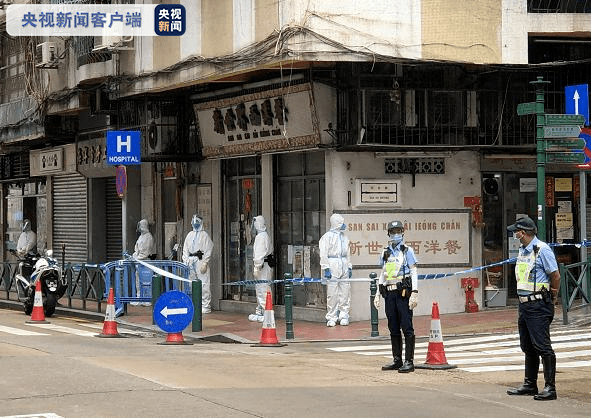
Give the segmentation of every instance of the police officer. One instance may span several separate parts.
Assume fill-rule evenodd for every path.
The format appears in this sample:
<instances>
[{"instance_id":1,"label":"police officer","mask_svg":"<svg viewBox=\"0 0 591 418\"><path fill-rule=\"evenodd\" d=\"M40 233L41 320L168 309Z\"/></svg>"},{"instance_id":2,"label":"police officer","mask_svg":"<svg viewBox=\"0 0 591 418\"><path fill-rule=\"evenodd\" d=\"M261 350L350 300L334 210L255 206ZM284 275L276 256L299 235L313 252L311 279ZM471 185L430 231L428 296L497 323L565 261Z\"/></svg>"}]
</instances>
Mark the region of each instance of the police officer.
<instances>
[{"instance_id":1,"label":"police officer","mask_svg":"<svg viewBox=\"0 0 591 418\"><path fill-rule=\"evenodd\" d=\"M374 299L374 306L379 309L380 302L380 294L385 300L385 309L390 333L393 357L393 362L382 367L382 370L396 370L400 373L414 372L414 359L415 337L412 321L413 311L418 302L418 288L417 261L413 249L403 244L404 227L401 221L396 220L388 223L388 246L384 249L380 262L382 270L379 280L379 292ZM405 361L402 363L402 341L401 328L404 333L405 345Z\"/></svg>"},{"instance_id":2,"label":"police officer","mask_svg":"<svg viewBox=\"0 0 591 418\"><path fill-rule=\"evenodd\" d=\"M554 316L554 304L558 291L560 276L555 256L552 250L548 245L537 238L537 227L531 218L526 216L517 220L514 224L506 228L521 242L515 268L515 274L517 282L517 292L519 301L518 316L518 326L520 337L520 346L525 355L525 375L524 382L521 386L506 391L510 395L533 395L534 400L553 400L557 398L555 386L556 357L551 345L549 329ZM538 393L537 380L540 358L543 364L545 385L544 389Z\"/></svg>"}]
</instances>

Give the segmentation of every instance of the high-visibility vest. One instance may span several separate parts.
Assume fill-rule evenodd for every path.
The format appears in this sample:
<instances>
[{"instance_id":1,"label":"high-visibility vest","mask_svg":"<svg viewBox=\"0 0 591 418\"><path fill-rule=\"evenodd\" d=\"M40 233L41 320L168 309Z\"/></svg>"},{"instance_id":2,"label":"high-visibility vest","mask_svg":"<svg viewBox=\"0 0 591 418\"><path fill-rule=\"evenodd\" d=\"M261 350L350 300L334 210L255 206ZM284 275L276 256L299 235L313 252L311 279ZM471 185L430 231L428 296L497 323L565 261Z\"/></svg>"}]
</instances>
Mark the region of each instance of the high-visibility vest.
<instances>
[{"instance_id":1,"label":"high-visibility vest","mask_svg":"<svg viewBox=\"0 0 591 418\"><path fill-rule=\"evenodd\" d=\"M515 269L515 273L517 284L517 290L532 292L540 291L547 283L536 282L535 267L538 251L535 250L527 255L520 254L517 258Z\"/></svg>"},{"instance_id":2,"label":"high-visibility vest","mask_svg":"<svg viewBox=\"0 0 591 418\"><path fill-rule=\"evenodd\" d=\"M403 271L405 258L403 251L399 251L395 256L391 254L390 255L384 266L385 272L384 276L386 285L396 284L398 282L402 281L404 277Z\"/></svg>"}]
</instances>

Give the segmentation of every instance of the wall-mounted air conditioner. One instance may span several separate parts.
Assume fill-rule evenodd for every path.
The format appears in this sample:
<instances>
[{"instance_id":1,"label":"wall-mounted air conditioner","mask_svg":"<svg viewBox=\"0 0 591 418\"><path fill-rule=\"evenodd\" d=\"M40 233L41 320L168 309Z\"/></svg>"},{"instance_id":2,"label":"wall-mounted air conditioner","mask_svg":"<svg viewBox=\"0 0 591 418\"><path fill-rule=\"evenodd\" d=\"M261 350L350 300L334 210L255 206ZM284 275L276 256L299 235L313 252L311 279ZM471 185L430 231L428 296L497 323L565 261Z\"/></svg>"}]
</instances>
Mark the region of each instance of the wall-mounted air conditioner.
<instances>
[{"instance_id":1,"label":"wall-mounted air conditioner","mask_svg":"<svg viewBox=\"0 0 591 418\"><path fill-rule=\"evenodd\" d=\"M36 65L41 66L53 63L57 60L57 51L55 42L44 42L36 45Z\"/></svg>"}]
</instances>

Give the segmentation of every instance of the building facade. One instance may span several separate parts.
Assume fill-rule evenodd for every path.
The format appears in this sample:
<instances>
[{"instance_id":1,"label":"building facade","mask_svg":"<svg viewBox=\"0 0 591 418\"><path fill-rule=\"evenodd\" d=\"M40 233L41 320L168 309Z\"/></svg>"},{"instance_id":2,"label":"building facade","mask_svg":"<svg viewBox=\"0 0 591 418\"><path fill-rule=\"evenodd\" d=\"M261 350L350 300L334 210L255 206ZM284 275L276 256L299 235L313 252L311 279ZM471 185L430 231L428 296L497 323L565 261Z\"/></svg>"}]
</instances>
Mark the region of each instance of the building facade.
<instances>
[{"instance_id":1,"label":"building facade","mask_svg":"<svg viewBox=\"0 0 591 418\"><path fill-rule=\"evenodd\" d=\"M23 218L31 219L38 236L38 247L64 251L66 262L107 262L134 248L137 221L147 219L157 243L158 258L167 258L190 230L191 215L200 213L215 244L211 268L213 309L253 311L254 289L230 283L252 278L252 217L262 214L268 222L278 262L274 276L320 277L318 240L327 229L331 213L341 213L347 221L355 279L379 271L376 260L387 238L384 224L397 218L406 224L405 239L419 258L420 296L417 314L430 314L431 302L438 300L441 312L462 312L466 301L460 279L477 276L476 300L481 307L509 304L515 295L511 264L484 270L479 267L509 259L515 247L505 228L521 213L537 218L535 116L517 116L517 105L535 100L532 82L539 76L550 82L545 89L546 113L565 113L564 86L588 83L591 6L585 2L530 0L465 2L460 13L457 1L347 1L200 0L167 2L183 4L187 12L186 33L180 37L138 37L2 38L1 127L3 255L17 240ZM587 174L574 164L547 164L546 169L546 231L549 242L576 243L586 238ZM142 165L126 167L127 190L120 198L115 189L115 167L106 164L105 133L110 130L140 130L142 137ZM319 283L294 287L295 317L323 320L326 303L325 288ZM352 320L369 319L369 282L353 283ZM569 263L587 255L566 245L555 249L560 261ZM283 288L276 285L275 303L282 305Z\"/></svg>"}]
</instances>

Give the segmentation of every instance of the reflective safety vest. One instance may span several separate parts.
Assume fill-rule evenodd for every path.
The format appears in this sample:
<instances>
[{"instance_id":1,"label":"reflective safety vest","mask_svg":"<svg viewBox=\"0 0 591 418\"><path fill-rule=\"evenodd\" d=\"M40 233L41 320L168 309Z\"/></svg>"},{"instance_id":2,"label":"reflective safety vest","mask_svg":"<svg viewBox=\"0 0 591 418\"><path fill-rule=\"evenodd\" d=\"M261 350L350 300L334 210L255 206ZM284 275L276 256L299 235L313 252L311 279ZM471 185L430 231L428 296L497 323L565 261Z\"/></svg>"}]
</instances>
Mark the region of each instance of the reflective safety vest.
<instances>
[{"instance_id":1,"label":"reflective safety vest","mask_svg":"<svg viewBox=\"0 0 591 418\"><path fill-rule=\"evenodd\" d=\"M534 270L538 251L535 250L527 255L520 254L517 258L515 269L515 274L517 282L517 290L532 292L540 291L547 283L536 282L535 277L535 272Z\"/></svg>"},{"instance_id":2,"label":"reflective safety vest","mask_svg":"<svg viewBox=\"0 0 591 418\"><path fill-rule=\"evenodd\" d=\"M395 284L402 281L404 277L403 273L404 261L404 251L400 251L394 256L391 254L384 266L385 272L384 278L385 280L385 284L388 285Z\"/></svg>"}]
</instances>

